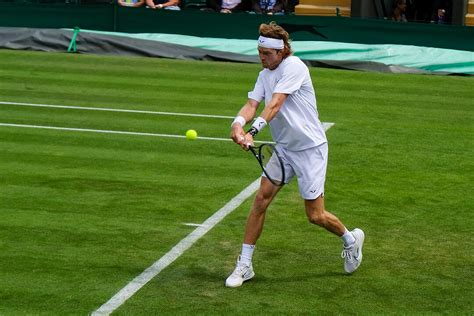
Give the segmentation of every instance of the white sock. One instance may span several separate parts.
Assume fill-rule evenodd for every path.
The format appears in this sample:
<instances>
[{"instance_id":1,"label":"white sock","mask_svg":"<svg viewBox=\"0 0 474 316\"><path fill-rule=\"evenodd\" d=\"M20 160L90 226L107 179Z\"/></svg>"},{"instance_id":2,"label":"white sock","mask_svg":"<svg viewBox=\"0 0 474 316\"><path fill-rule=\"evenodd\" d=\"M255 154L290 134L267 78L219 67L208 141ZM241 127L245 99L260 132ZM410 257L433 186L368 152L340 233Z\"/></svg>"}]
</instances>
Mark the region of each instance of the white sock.
<instances>
[{"instance_id":1,"label":"white sock","mask_svg":"<svg viewBox=\"0 0 474 316\"><path fill-rule=\"evenodd\" d=\"M341 237L341 238L343 241L345 247L347 247L353 245L355 243L355 239L351 232L348 231L346 227L344 233Z\"/></svg>"},{"instance_id":2,"label":"white sock","mask_svg":"<svg viewBox=\"0 0 474 316\"><path fill-rule=\"evenodd\" d=\"M255 245L243 244L242 246L242 250L240 258L240 262L246 264L244 265L250 266L252 261L253 252L255 247Z\"/></svg>"}]
</instances>

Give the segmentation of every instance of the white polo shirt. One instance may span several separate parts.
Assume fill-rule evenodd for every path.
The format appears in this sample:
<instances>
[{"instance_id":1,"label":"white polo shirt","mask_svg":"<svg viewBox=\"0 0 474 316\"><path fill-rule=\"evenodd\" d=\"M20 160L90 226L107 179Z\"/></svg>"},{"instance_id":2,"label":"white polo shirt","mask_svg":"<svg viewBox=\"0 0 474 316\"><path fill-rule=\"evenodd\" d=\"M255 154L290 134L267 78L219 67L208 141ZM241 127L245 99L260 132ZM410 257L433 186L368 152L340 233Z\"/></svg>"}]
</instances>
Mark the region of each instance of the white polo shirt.
<instances>
[{"instance_id":1,"label":"white polo shirt","mask_svg":"<svg viewBox=\"0 0 474 316\"><path fill-rule=\"evenodd\" d=\"M265 69L260 72L253 91L248 92L248 97L258 102L265 100L265 105L270 102L274 93L283 93L289 95L278 113L269 123L273 140L284 147L291 151L298 151L317 146L328 141L318 115L315 94L308 68L297 56L289 56L283 60L277 68L273 70Z\"/></svg>"}]
</instances>

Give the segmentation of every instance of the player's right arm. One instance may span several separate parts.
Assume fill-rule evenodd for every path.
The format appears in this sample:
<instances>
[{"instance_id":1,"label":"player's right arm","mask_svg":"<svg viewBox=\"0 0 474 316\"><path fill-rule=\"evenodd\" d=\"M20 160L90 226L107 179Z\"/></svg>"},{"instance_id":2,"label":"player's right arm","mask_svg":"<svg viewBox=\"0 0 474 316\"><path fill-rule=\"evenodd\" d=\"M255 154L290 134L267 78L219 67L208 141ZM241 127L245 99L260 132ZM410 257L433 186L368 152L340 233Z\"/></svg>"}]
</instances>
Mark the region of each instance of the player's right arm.
<instances>
[{"instance_id":1,"label":"player's right arm","mask_svg":"<svg viewBox=\"0 0 474 316\"><path fill-rule=\"evenodd\" d=\"M231 134L230 136L233 141L238 144L244 149L248 149L245 143L245 132L243 128L245 124L251 121L255 117L259 104L256 100L249 98L246 104L242 108L239 112L231 127ZM238 119L240 117L243 119Z\"/></svg>"}]
</instances>

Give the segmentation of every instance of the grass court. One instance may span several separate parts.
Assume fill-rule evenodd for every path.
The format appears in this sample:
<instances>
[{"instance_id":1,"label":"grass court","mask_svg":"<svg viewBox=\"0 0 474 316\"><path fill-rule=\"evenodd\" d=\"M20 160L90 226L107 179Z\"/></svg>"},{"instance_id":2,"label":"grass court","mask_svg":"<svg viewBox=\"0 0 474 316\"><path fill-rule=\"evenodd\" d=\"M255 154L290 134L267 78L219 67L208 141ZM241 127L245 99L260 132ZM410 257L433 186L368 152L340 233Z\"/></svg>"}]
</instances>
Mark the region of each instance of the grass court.
<instances>
[{"instance_id":1,"label":"grass court","mask_svg":"<svg viewBox=\"0 0 474 316\"><path fill-rule=\"evenodd\" d=\"M0 291L0 315L89 315L197 228L186 223L201 224L256 179L261 172L253 158L228 140L229 125L255 82L260 66L249 64L186 61L0 50ZM135 315L362 314L473 314L473 231L473 77L462 77L386 74L311 68L321 120L336 123L328 132L330 158L326 186L326 206L351 229L358 226L365 230L364 262L352 276L344 275L340 239L307 222L295 180L283 189L268 211L265 228L254 255L255 278L238 289L224 288L224 280L233 269L241 245L245 220L252 198L248 199L115 311L115 315ZM183 138L187 129L195 129L201 137L217 138L189 141ZM258 139L269 140L268 128ZM107 111L70 107L114 109ZM179 115L175 113L200 114L205 116Z\"/></svg>"}]
</instances>

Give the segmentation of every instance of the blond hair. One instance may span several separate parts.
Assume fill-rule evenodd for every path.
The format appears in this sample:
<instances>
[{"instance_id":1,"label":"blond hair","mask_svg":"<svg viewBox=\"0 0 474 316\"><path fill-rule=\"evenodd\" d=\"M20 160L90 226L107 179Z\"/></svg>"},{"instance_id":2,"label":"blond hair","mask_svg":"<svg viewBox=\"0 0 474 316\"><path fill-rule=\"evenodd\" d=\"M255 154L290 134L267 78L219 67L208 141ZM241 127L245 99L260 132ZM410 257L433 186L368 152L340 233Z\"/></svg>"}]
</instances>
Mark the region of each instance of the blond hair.
<instances>
[{"instance_id":1,"label":"blond hair","mask_svg":"<svg viewBox=\"0 0 474 316\"><path fill-rule=\"evenodd\" d=\"M279 39L283 40L284 44L284 48L282 49L283 57L284 59L292 54L292 50L291 48L289 34L280 26L276 24L277 23L273 21L268 24L261 24L259 28L259 35L271 38Z\"/></svg>"}]
</instances>

